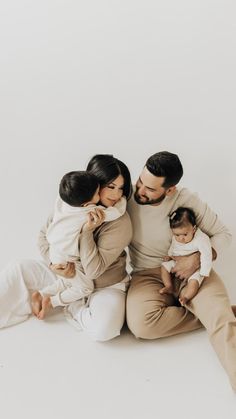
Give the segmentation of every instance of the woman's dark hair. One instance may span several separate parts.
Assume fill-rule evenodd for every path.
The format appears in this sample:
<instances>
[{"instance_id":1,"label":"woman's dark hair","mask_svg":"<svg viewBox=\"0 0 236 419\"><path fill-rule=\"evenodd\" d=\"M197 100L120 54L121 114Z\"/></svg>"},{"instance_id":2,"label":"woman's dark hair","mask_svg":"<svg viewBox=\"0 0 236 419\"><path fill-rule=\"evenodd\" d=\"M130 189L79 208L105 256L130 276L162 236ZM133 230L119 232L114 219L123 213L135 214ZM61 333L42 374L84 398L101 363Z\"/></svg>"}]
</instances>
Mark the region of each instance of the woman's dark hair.
<instances>
[{"instance_id":1,"label":"woman's dark hair","mask_svg":"<svg viewBox=\"0 0 236 419\"><path fill-rule=\"evenodd\" d=\"M99 182L97 178L91 173L83 171L73 171L64 175L60 183L59 190L59 194L62 200L68 204L72 206L78 207L90 201L94 195L96 191L99 186Z\"/></svg>"},{"instance_id":2,"label":"woman's dark hair","mask_svg":"<svg viewBox=\"0 0 236 419\"><path fill-rule=\"evenodd\" d=\"M197 225L196 224L196 216L193 210L189 208L184 207L180 207L172 213L169 217L170 229L171 227L171 229L185 226L190 223L193 226Z\"/></svg>"},{"instance_id":3,"label":"woman's dark hair","mask_svg":"<svg viewBox=\"0 0 236 419\"><path fill-rule=\"evenodd\" d=\"M119 175L122 175L124 179L124 184L123 193L126 198L129 199L131 195L132 191L131 178L129 170L125 164L121 161L116 158L112 155L108 154L97 154L91 158L87 166L87 171L88 171L97 177L101 187L103 187L109 184L115 180Z\"/></svg>"},{"instance_id":4,"label":"woman's dark hair","mask_svg":"<svg viewBox=\"0 0 236 419\"><path fill-rule=\"evenodd\" d=\"M158 177L164 177L165 179L162 187L167 188L174 186L178 183L183 175L183 168L178 156L175 154L165 151L155 153L155 154L149 157L146 163L146 166L149 172Z\"/></svg>"}]
</instances>

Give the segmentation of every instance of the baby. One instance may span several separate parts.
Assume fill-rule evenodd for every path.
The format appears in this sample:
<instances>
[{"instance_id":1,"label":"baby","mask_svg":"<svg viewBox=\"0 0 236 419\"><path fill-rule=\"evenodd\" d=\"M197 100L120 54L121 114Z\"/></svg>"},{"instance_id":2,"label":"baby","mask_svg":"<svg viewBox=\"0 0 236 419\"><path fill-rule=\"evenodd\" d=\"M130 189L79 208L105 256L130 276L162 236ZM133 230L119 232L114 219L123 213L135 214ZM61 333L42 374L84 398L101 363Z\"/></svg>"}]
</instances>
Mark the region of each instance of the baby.
<instances>
[{"instance_id":1,"label":"baby","mask_svg":"<svg viewBox=\"0 0 236 419\"><path fill-rule=\"evenodd\" d=\"M196 217L194 211L188 208L180 207L169 216L170 227L173 234L171 246L168 251L168 256L164 258L164 262L162 263L161 270L162 279L164 286L160 291L161 294L172 294L174 290L171 277L171 270L175 265L176 262L172 259L172 256L182 256L191 254L198 251L200 252L200 270L195 271L190 277L185 287L181 290L179 298L181 305L184 305L196 295L202 282L205 277L209 276L212 265L212 252L211 243L209 237L196 226Z\"/></svg>"}]
</instances>

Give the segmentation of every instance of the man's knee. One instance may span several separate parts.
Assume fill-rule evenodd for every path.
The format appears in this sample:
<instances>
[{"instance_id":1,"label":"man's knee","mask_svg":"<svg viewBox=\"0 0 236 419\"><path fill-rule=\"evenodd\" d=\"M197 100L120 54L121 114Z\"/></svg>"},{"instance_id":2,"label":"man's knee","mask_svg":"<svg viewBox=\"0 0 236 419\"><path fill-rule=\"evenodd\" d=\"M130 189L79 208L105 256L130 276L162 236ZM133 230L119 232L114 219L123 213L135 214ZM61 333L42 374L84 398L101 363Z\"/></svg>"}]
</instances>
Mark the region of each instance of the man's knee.
<instances>
[{"instance_id":1,"label":"man's knee","mask_svg":"<svg viewBox=\"0 0 236 419\"><path fill-rule=\"evenodd\" d=\"M133 333L136 338L149 339L159 338L163 336L160 329L158 326L162 311L160 307L152 311L145 308L142 311L141 306L137 309L137 305L134 310L128 303L127 305L127 323L129 330ZM159 333L158 331L159 328Z\"/></svg>"}]
</instances>

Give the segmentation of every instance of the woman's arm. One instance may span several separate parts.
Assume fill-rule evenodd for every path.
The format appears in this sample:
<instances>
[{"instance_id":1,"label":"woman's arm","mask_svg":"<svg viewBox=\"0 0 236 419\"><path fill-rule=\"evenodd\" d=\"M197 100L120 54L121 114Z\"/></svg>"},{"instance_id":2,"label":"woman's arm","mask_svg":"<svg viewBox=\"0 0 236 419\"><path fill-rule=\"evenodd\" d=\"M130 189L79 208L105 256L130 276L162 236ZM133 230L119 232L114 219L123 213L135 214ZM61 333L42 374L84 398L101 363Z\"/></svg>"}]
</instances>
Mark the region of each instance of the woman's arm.
<instances>
[{"instance_id":1,"label":"woman's arm","mask_svg":"<svg viewBox=\"0 0 236 419\"><path fill-rule=\"evenodd\" d=\"M103 223L94 233L90 230L83 230L80 237L80 256L81 262L85 275L87 275L91 278L96 279L106 271L109 266L117 260L125 248L130 243L132 236L132 225L129 216L126 212L123 216L112 222Z\"/></svg>"}]
</instances>

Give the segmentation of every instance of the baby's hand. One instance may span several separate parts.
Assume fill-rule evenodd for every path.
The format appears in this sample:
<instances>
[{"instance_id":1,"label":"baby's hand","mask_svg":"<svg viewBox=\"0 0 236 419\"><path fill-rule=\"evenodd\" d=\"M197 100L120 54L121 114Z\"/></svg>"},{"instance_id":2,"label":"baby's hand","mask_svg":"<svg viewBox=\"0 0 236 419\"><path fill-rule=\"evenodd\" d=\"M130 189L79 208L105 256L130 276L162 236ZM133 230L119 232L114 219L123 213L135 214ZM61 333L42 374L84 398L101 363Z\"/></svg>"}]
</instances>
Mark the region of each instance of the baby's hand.
<instances>
[{"instance_id":1,"label":"baby's hand","mask_svg":"<svg viewBox=\"0 0 236 419\"><path fill-rule=\"evenodd\" d=\"M167 255L168 256L164 256L163 259L163 261L166 262L172 260L172 258L171 257Z\"/></svg>"}]
</instances>

